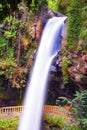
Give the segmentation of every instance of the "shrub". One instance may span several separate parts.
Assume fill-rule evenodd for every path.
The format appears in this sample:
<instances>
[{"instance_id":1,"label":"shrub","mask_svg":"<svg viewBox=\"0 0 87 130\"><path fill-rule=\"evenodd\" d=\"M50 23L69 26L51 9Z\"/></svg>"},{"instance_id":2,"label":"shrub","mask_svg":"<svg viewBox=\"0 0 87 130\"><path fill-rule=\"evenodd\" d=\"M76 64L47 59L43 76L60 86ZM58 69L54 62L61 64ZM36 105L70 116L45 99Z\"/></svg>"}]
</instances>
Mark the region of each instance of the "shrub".
<instances>
[{"instance_id":1,"label":"shrub","mask_svg":"<svg viewBox=\"0 0 87 130\"><path fill-rule=\"evenodd\" d=\"M72 124L68 123L67 123L62 130L80 130L77 125L76 126L73 122Z\"/></svg>"},{"instance_id":2,"label":"shrub","mask_svg":"<svg viewBox=\"0 0 87 130\"><path fill-rule=\"evenodd\" d=\"M0 130L17 130L18 123L18 119L16 118L12 119L14 118L9 119L11 118L7 119L0 119Z\"/></svg>"},{"instance_id":3,"label":"shrub","mask_svg":"<svg viewBox=\"0 0 87 130\"><path fill-rule=\"evenodd\" d=\"M75 98L72 102L73 109L75 117L79 123L80 127L82 130L86 130L87 128L87 90L85 90L81 92L76 92L75 97Z\"/></svg>"},{"instance_id":4,"label":"shrub","mask_svg":"<svg viewBox=\"0 0 87 130\"><path fill-rule=\"evenodd\" d=\"M79 130L77 125L75 123L71 123L68 121L62 116L55 116L49 115L45 115L44 119L50 124L52 124L56 126L62 130Z\"/></svg>"},{"instance_id":5,"label":"shrub","mask_svg":"<svg viewBox=\"0 0 87 130\"><path fill-rule=\"evenodd\" d=\"M71 62L65 55L62 59L61 65L62 65L63 78L63 81L65 85L68 81L68 75L69 77L68 72L68 67L71 63Z\"/></svg>"},{"instance_id":6,"label":"shrub","mask_svg":"<svg viewBox=\"0 0 87 130\"><path fill-rule=\"evenodd\" d=\"M63 103L65 101L67 101L68 105L72 106L72 112L74 113L72 113L75 119L77 124L79 125L79 129L84 130L86 130L87 128L87 90L86 90L79 92L77 91L75 95L75 98L71 101L70 101L65 97L60 97L60 99L63 99ZM64 130L66 130L65 128Z\"/></svg>"},{"instance_id":7,"label":"shrub","mask_svg":"<svg viewBox=\"0 0 87 130\"><path fill-rule=\"evenodd\" d=\"M68 21L68 31L67 29L68 33L67 38L69 44L69 48L70 50L75 49L73 50L77 49L78 45L79 37L81 37L85 39L86 40L87 40L86 36L87 32L86 34L87 30L86 29L87 22L86 24L87 19L86 21L87 18L83 16L86 16L87 12L85 5L86 5L86 0L71 0L70 3L70 5L68 7L69 23ZM84 22L85 20L85 24Z\"/></svg>"}]
</instances>

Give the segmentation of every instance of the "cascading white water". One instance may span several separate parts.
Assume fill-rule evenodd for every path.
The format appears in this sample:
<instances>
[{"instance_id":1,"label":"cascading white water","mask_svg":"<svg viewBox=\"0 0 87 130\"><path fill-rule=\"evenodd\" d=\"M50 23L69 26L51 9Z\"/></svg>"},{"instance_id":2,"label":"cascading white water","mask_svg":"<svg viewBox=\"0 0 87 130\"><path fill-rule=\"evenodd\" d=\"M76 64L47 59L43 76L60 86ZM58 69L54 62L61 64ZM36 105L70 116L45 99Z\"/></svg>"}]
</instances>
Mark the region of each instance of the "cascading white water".
<instances>
[{"instance_id":1,"label":"cascading white water","mask_svg":"<svg viewBox=\"0 0 87 130\"><path fill-rule=\"evenodd\" d=\"M42 117L43 107L45 99L46 89L46 85L49 72L51 63L52 63L53 58L54 58L60 49L61 47L61 36L62 30L64 26L64 20L68 17L54 17L48 21L44 29L40 43L39 50L38 48L38 53L36 58L35 65L34 65L30 81L28 83L25 97L24 102L24 109L21 116L19 123L18 130L40 130L41 119Z\"/></svg>"}]
</instances>

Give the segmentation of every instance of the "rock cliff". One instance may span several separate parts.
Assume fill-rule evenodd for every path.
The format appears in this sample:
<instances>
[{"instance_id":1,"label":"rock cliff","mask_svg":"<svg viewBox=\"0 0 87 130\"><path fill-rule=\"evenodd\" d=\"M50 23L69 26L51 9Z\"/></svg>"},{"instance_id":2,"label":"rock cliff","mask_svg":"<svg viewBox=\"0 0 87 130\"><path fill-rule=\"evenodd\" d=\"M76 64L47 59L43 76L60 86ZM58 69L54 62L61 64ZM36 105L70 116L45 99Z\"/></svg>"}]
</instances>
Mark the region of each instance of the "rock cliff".
<instances>
[{"instance_id":1,"label":"rock cliff","mask_svg":"<svg viewBox=\"0 0 87 130\"><path fill-rule=\"evenodd\" d=\"M87 54L82 52L82 48L79 43L79 51L68 51L67 48L67 43L66 36L64 36L62 40L62 47L60 53L55 57L54 62L55 71L50 72L49 80L48 91L49 95L51 95L47 97L49 98L50 97L57 99L57 97L62 95L72 99L74 97L74 93L78 90L82 90L86 89L87 79ZM45 25L49 18L51 18L55 16L59 17L64 15L62 15L52 11L51 9L47 8L43 10L40 13L39 17L35 19L35 21L32 25L30 29L30 34L33 39L39 40L41 36L41 34ZM67 65L66 70L63 70L64 64L63 66L61 62L62 62L64 58L66 58L71 62ZM68 74L67 83L64 83L64 78L63 71L66 71L67 76ZM63 54L62 56L63 50L65 54L67 51L67 55L66 55Z\"/></svg>"}]
</instances>

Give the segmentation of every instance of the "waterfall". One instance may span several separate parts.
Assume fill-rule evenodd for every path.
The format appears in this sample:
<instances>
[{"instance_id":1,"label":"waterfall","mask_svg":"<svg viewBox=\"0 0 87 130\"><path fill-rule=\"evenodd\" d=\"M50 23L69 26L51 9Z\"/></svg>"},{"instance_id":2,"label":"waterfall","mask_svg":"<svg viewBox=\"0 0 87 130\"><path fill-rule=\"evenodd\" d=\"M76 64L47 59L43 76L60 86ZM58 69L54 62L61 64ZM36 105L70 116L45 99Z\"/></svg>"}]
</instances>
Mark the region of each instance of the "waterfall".
<instances>
[{"instance_id":1,"label":"waterfall","mask_svg":"<svg viewBox=\"0 0 87 130\"><path fill-rule=\"evenodd\" d=\"M30 81L28 81L27 87L24 100L24 109L21 116L19 123L18 130L40 130L40 127L43 110L44 100L45 102L46 86L47 80L50 68L50 66L54 57L56 56L61 47L61 36L64 25L64 20L67 18L65 17L54 17L50 19L49 19L43 31L39 47L37 54L36 60L33 68Z\"/></svg>"}]
</instances>

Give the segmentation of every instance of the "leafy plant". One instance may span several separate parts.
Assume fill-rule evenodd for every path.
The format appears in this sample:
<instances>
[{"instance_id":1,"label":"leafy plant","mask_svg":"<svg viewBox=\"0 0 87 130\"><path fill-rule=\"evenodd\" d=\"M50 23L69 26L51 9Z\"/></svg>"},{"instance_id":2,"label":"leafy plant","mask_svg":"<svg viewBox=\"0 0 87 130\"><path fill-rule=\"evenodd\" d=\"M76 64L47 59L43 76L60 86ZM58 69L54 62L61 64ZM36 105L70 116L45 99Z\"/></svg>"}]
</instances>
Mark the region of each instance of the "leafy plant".
<instances>
[{"instance_id":1,"label":"leafy plant","mask_svg":"<svg viewBox=\"0 0 87 130\"><path fill-rule=\"evenodd\" d=\"M9 119L11 118L7 119L0 119L0 130L16 130L18 125L18 119L16 118L12 119L14 118Z\"/></svg>"},{"instance_id":2,"label":"leafy plant","mask_svg":"<svg viewBox=\"0 0 87 130\"><path fill-rule=\"evenodd\" d=\"M63 128L68 122L64 117L58 116L45 115L44 118L48 123L55 125L61 128Z\"/></svg>"},{"instance_id":3,"label":"leafy plant","mask_svg":"<svg viewBox=\"0 0 87 130\"><path fill-rule=\"evenodd\" d=\"M61 65L62 65L63 78L65 78L63 80L65 85L68 81L68 70L67 72L68 67L71 63L71 62L65 55L62 59Z\"/></svg>"},{"instance_id":4,"label":"leafy plant","mask_svg":"<svg viewBox=\"0 0 87 130\"><path fill-rule=\"evenodd\" d=\"M85 90L81 92L76 92L75 97L75 99L73 101L73 108L75 109L73 109L75 113L75 115L77 119L79 122L80 127L84 130L87 129L87 90Z\"/></svg>"},{"instance_id":5,"label":"leafy plant","mask_svg":"<svg viewBox=\"0 0 87 130\"><path fill-rule=\"evenodd\" d=\"M58 5L59 1L55 0L54 1L52 0L46 0L48 7L49 7L55 11L58 11Z\"/></svg>"},{"instance_id":6,"label":"leafy plant","mask_svg":"<svg viewBox=\"0 0 87 130\"><path fill-rule=\"evenodd\" d=\"M77 124L73 123L71 123L62 116L55 116L49 115L45 115L44 117L44 121L45 120L50 124L52 124L56 126L62 130L80 130Z\"/></svg>"},{"instance_id":7,"label":"leafy plant","mask_svg":"<svg viewBox=\"0 0 87 130\"><path fill-rule=\"evenodd\" d=\"M82 30L81 29L82 25L83 27L83 19L81 14L82 10L82 8L83 8L85 4L84 5L85 1L86 0L82 1L76 0L71 0L69 6L68 7L68 11L69 19L67 32L68 32L67 38L69 46L69 49L72 50L72 49L76 50L78 46L79 36ZM85 16L84 19L86 20Z\"/></svg>"},{"instance_id":8,"label":"leafy plant","mask_svg":"<svg viewBox=\"0 0 87 130\"><path fill-rule=\"evenodd\" d=\"M4 53L5 47L7 47L8 43L8 41L4 38L0 36L0 53L1 57L4 56L6 56L5 51Z\"/></svg>"},{"instance_id":9,"label":"leafy plant","mask_svg":"<svg viewBox=\"0 0 87 130\"><path fill-rule=\"evenodd\" d=\"M87 90L85 90L80 92L76 91L75 98L71 101L69 100L65 97L60 97L60 99L63 99L63 102L67 101L68 105L71 105L72 107L73 116L75 117L75 121L76 119L79 126L80 129L81 127L81 130L86 130L87 128Z\"/></svg>"},{"instance_id":10,"label":"leafy plant","mask_svg":"<svg viewBox=\"0 0 87 130\"><path fill-rule=\"evenodd\" d=\"M63 14L67 14L67 8L69 5L70 1L68 0L59 0L58 9L58 11L62 13Z\"/></svg>"},{"instance_id":11,"label":"leafy plant","mask_svg":"<svg viewBox=\"0 0 87 130\"><path fill-rule=\"evenodd\" d=\"M14 19L15 18L11 16L9 17L5 17L7 18L3 21L9 23L10 25L9 30L5 30L4 34L7 39L14 38L16 38L17 34L17 31L21 24L20 25L21 21L20 20Z\"/></svg>"},{"instance_id":12,"label":"leafy plant","mask_svg":"<svg viewBox=\"0 0 87 130\"><path fill-rule=\"evenodd\" d=\"M6 41L3 37L0 37L0 47L2 47L6 46L8 42L7 43L7 39Z\"/></svg>"},{"instance_id":13,"label":"leafy plant","mask_svg":"<svg viewBox=\"0 0 87 130\"><path fill-rule=\"evenodd\" d=\"M62 130L80 130L80 128L74 123L67 123Z\"/></svg>"},{"instance_id":14,"label":"leafy plant","mask_svg":"<svg viewBox=\"0 0 87 130\"><path fill-rule=\"evenodd\" d=\"M83 19L82 24L81 31L79 37L83 38L83 40L86 44L87 40L87 29L86 24L87 26L87 19L86 21L87 17L87 5L84 5L81 12L82 16L82 21Z\"/></svg>"}]
</instances>

